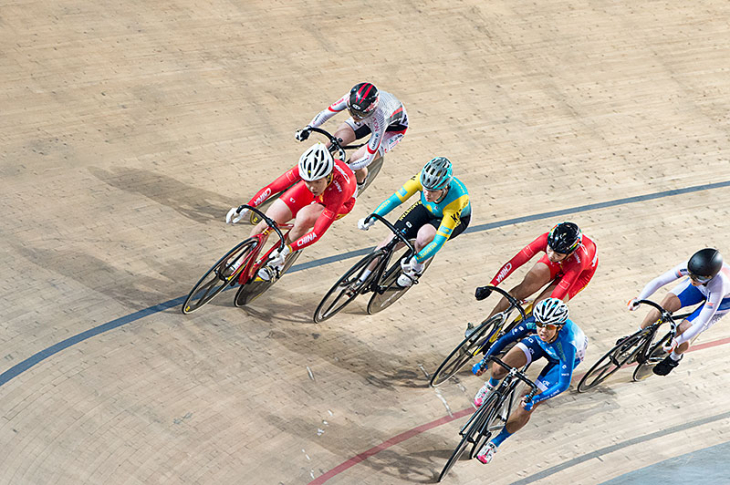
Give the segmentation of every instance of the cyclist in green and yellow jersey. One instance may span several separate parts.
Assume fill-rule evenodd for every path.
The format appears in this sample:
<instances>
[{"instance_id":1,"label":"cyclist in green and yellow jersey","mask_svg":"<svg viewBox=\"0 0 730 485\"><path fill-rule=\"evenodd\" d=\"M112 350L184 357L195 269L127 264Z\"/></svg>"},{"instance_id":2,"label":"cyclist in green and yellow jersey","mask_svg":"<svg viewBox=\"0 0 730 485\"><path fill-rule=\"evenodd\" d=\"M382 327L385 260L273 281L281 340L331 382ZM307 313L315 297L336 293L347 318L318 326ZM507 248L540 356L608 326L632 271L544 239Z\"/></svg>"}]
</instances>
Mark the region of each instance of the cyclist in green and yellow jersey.
<instances>
[{"instance_id":1,"label":"cyclist in green and yellow jersey","mask_svg":"<svg viewBox=\"0 0 730 485\"><path fill-rule=\"evenodd\" d=\"M441 248L447 240L455 238L468 227L471 217L471 206L467 189L461 181L453 176L451 163L446 157L438 157L429 161L420 172L409 180L394 194L378 206L374 213L384 216L403 203L417 192L421 192L419 200L404 212L394 226L409 239L415 239L416 255L401 262L403 273L398 279L398 286L407 287L415 283L423 271L425 262L434 256ZM368 230L376 220L364 218L359 221L358 226L361 230ZM395 236L391 235L377 247L383 247ZM363 281L371 273L367 269L360 277Z\"/></svg>"}]
</instances>

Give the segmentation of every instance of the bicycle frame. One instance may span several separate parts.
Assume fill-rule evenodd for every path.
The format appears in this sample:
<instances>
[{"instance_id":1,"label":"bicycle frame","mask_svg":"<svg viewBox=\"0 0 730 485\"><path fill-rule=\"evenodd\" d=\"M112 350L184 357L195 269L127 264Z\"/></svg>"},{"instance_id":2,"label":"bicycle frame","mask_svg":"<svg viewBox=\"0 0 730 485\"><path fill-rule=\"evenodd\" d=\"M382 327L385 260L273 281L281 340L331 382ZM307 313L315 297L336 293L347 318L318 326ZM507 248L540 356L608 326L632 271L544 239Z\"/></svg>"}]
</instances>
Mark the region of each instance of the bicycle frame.
<instances>
[{"instance_id":1,"label":"bicycle frame","mask_svg":"<svg viewBox=\"0 0 730 485\"><path fill-rule=\"evenodd\" d=\"M670 340L674 338L678 329L677 325L672 314L656 303L650 300L639 300L637 304L643 304L654 307L660 314L660 318L648 327L644 329L647 337L637 353L636 359L639 364L643 364L649 355L650 347L652 347L654 342L654 337L661 325L667 322L670 322L670 329L668 333ZM688 312L687 314L677 315L676 319L683 319L690 315ZM661 339L662 340L666 339L666 336Z\"/></svg>"},{"instance_id":2,"label":"bicycle frame","mask_svg":"<svg viewBox=\"0 0 730 485\"><path fill-rule=\"evenodd\" d=\"M491 346L498 338L511 330L518 323L527 319L527 312L522 306L521 302L517 300L506 291L500 288L493 286L488 286L489 289L502 295L510 303L507 309L495 315L502 315L500 325L495 327L488 339L484 342ZM516 308L520 315L505 329L504 324L509 318L511 314Z\"/></svg>"},{"instance_id":3,"label":"bicycle frame","mask_svg":"<svg viewBox=\"0 0 730 485\"><path fill-rule=\"evenodd\" d=\"M240 272L237 281L240 285L246 284L257 272L265 261L267 261L270 255L285 243L286 238L293 227L293 224L285 224L279 225L259 210L251 206L245 204L238 208L239 212L244 209L248 209L260 217L266 222L268 227L258 234L251 237L257 240L256 248L249 254L248 260L243 263L244 267ZM258 257L269 236L274 231L280 240L275 243L263 256ZM286 230L285 235L280 231Z\"/></svg>"},{"instance_id":4,"label":"bicycle frame","mask_svg":"<svg viewBox=\"0 0 730 485\"><path fill-rule=\"evenodd\" d=\"M383 257L376 267L373 272L374 276L372 279L371 287L373 291L383 292L384 290L378 286L386 270L392 256L398 244L404 243L408 248L407 258L417 253L416 249L410 241L393 225L385 218L377 214L371 214L366 218L366 222L375 219L383 223L396 236L380 249L383 253Z\"/></svg>"}]
</instances>

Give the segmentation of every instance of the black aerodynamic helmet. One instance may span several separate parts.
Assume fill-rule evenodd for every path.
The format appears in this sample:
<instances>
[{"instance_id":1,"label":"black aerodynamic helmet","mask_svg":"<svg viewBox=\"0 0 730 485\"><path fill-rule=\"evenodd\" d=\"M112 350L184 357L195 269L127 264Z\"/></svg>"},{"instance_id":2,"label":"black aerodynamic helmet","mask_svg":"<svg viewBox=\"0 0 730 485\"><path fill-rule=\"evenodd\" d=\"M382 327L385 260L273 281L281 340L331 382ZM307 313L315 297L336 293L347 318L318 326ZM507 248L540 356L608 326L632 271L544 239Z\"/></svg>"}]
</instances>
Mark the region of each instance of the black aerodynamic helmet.
<instances>
[{"instance_id":1,"label":"black aerodynamic helmet","mask_svg":"<svg viewBox=\"0 0 730 485\"><path fill-rule=\"evenodd\" d=\"M548 234L547 244L554 252L565 254L569 254L579 247L582 241L582 235L581 231L577 225L571 222L563 222L554 226Z\"/></svg>"},{"instance_id":2,"label":"black aerodynamic helmet","mask_svg":"<svg viewBox=\"0 0 730 485\"><path fill-rule=\"evenodd\" d=\"M351 89L347 104L348 110L352 116L362 119L368 117L377 107L379 100L379 91L372 83L358 83Z\"/></svg>"},{"instance_id":3,"label":"black aerodynamic helmet","mask_svg":"<svg viewBox=\"0 0 730 485\"><path fill-rule=\"evenodd\" d=\"M723 259L718 250L713 248L706 248L696 252L689 260L688 265L688 271L691 278L700 281L708 281L716 276L722 268L723 264Z\"/></svg>"}]
</instances>

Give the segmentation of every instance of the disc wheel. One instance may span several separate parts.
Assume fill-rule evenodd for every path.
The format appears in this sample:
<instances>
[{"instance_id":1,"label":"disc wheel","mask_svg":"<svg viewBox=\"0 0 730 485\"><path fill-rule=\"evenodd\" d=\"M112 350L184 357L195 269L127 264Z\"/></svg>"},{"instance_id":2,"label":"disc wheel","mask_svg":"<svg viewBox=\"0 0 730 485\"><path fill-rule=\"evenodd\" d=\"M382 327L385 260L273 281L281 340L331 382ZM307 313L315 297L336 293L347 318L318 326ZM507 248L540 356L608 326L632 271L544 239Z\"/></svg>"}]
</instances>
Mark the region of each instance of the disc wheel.
<instances>
[{"instance_id":1,"label":"disc wheel","mask_svg":"<svg viewBox=\"0 0 730 485\"><path fill-rule=\"evenodd\" d=\"M250 280L241 286L237 292L234 300L235 306L242 307L252 302L277 282L290 268L299 257L301 251L295 251L287 256L283 267L279 274L279 278L272 281L265 281L258 278L254 275Z\"/></svg>"},{"instance_id":2,"label":"disc wheel","mask_svg":"<svg viewBox=\"0 0 730 485\"><path fill-rule=\"evenodd\" d=\"M349 269L329 290L319 304L314 313L313 320L316 324L322 322L332 317L343 309L360 294L368 288L378 271L374 270L364 282L360 282L360 277L365 270L374 262L383 257L383 252L378 250L364 257Z\"/></svg>"},{"instance_id":3,"label":"disc wheel","mask_svg":"<svg viewBox=\"0 0 730 485\"><path fill-rule=\"evenodd\" d=\"M499 330L503 321L503 317L500 313L485 320L467 337L454 349L440 365L431 378L430 385L434 387L441 385L454 375L468 362L481 351L489 348L496 338L492 338Z\"/></svg>"},{"instance_id":4,"label":"disc wheel","mask_svg":"<svg viewBox=\"0 0 730 485\"><path fill-rule=\"evenodd\" d=\"M637 333L628 337L615 346L596 362L582 378L577 387L578 392L585 392L594 388L605 381L618 370L622 367L629 364L633 361L645 342L646 336L641 333Z\"/></svg>"},{"instance_id":5,"label":"disc wheel","mask_svg":"<svg viewBox=\"0 0 730 485\"><path fill-rule=\"evenodd\" d=\"M209 302L237 278L240 273L247 265L249 259L258 243L256 239L251 238L242 242L230 250L221 258L203 275L190 292L181 308L183 314L189 314L197 310Z\"/></svg>"},{"instance_id":6,"label":"disc wheel","mask_svg":"<svg viewBox=\"0 0 730 485\"><path fill-rule=\"evenodd\" d=\"M368 314L375 314L385 309L394 303L404 295L413 285L406 287L402 287L397 284L397 279L402 273L401 262L402 257L397 258L392 258L392 264L384 273L382 279L370 300L367 309ZM433 260L432 258L425 263L421 278Z\"/></svg>"}]
</instances>

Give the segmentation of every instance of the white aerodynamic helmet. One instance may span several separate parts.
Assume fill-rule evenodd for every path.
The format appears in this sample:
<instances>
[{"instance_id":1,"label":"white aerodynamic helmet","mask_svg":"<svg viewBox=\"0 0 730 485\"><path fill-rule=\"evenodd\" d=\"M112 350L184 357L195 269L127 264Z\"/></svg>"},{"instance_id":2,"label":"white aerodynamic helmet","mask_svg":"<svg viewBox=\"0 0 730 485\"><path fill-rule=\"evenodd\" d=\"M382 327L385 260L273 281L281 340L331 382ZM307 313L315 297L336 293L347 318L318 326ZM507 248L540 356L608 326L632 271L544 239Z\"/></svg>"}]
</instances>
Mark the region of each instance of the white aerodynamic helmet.
<instances>
[{"instance_id":1,"label":"white aerodynamic helmet","mask_svg":"<svg viewBox=\"0 0 730 485\"><path fill-rule=\"evenodd\" d=\"M327 176L332 172L334 165L334 161L332 156L327 147L322 143L316 143L302 154L299 160L298 164L300 175L302 179L309 182L320 179Z\"/></svg>"},{"instance_id":2,"label":"white aerodynamic helmet","mask_svg":"<svg viewBox=\"0 0 730 485\"><path fill-rule=\"evenodd\" d=\"M533 315L538 324L549 325L564 325L568 318L569 313L567 305L561 300L557 298L548 298L541 301L534 307Z\"/></svg>"}]
</instances>

